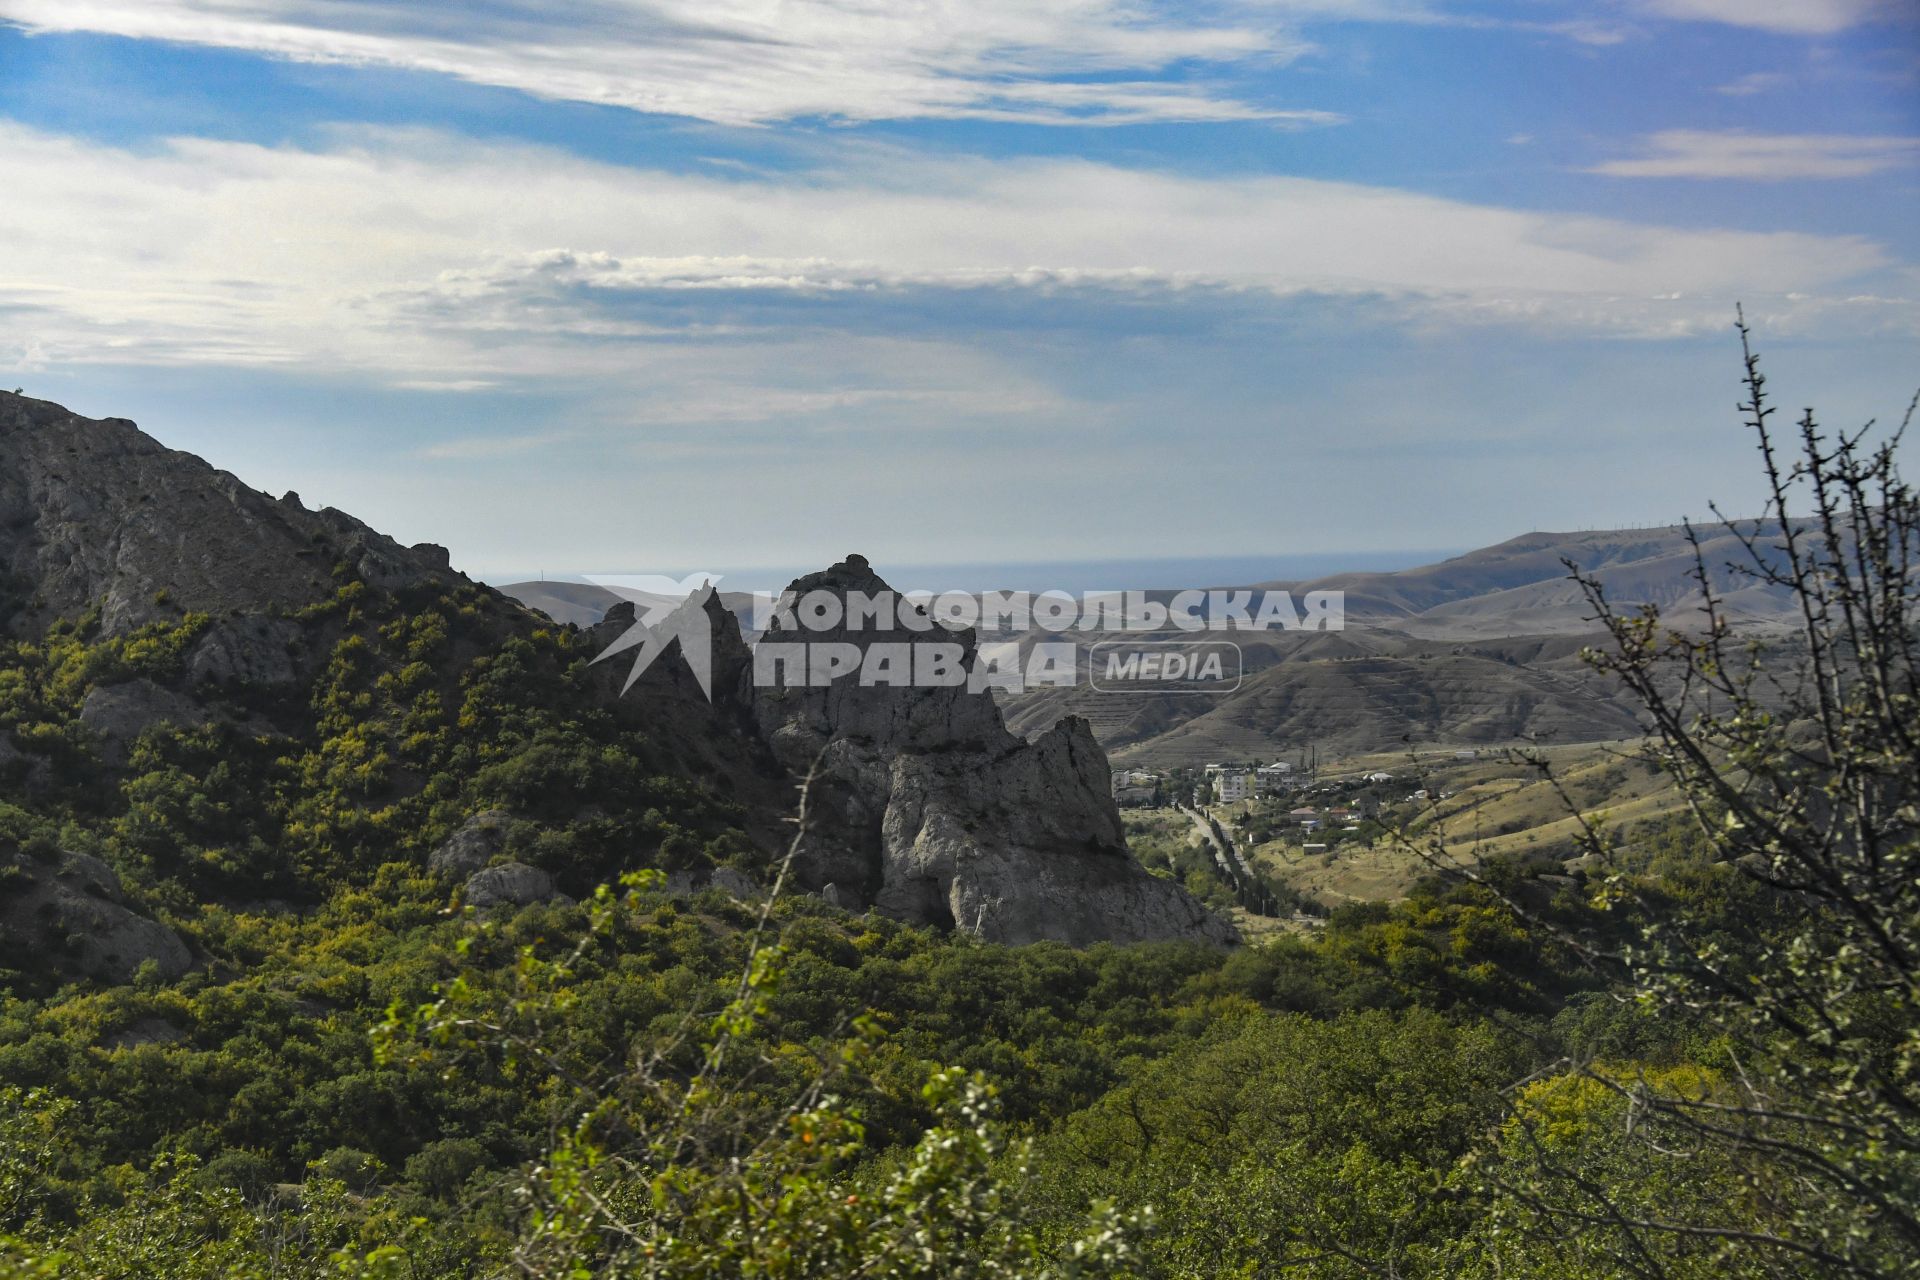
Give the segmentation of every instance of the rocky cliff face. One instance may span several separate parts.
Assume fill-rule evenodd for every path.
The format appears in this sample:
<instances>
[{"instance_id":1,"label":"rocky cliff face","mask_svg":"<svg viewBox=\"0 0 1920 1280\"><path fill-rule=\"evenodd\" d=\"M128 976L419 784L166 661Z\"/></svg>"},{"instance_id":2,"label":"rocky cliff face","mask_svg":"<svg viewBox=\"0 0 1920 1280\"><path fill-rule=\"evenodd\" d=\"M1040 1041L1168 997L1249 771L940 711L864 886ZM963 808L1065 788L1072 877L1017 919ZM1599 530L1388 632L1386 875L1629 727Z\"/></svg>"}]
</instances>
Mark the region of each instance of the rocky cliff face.
<instances>
[{"instance_id":1,"label":"rocky cliff face","mask_svg":"<svg viewBox=\"0 0 1920 1280\"><path fill-rule=\"evenodd\" d=\"M0 628L24 635L97 606L107 635L189 611L261 613L309 604L332 591L332 566L345 560L373 586L391 585L449 571L444 551L433 547L405 548L338 510L307 511L294 494L275 500L191 455L167 449L124 420L82 418L50 402L0 392Z\"/></svg>"},{"instance_id":2,"label":"rocky cliff face","mask_svg":"<svg viewBox=\"0 0 1920 1280\"><path fill-rule=\"evenodd\" d=\"M855 671L821 685L790 669L771 668L782 680L749 689L756 718L776 754L797 777L812 777L796 869L802 885L848 907L870 906L897 918L970 932L989 940L1014 943L1051 939L1077 944L1184 938L1224 944L1236 940L1235 932L1174 883L1150 875L1130 855L1109 789L1107 760L1084 720L1066 719L1029 744L1008 732L990 694L963 686L864 685ZM976 647L973 633L909 628L895 615L889 625L770 632L761 642L851 645L865 655L873 645L957 646L967 664ZM891 591L859 556L791 584L792 599L819 591L844 602L854 593L881 599Z\"/></svg>"}]
</instances>

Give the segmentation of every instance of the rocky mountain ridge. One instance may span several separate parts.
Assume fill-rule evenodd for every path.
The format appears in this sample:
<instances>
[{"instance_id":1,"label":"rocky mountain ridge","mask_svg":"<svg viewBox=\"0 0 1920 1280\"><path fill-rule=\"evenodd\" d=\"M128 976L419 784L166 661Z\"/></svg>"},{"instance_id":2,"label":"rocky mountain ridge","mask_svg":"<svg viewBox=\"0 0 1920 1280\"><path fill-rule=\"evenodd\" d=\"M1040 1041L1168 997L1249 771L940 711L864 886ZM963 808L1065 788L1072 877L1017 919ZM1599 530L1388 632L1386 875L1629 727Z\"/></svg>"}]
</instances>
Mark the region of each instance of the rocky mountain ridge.
<instances>
[{"instance_id":1,"label":"rocky mountain ridge","mask_svg":"<svg viewBox=\"0 0 1920 1280\"><path fill-rule=\"evenodd\" d=\"M263 615L308 606L333 592L333 566L344 564L375 588L452 574L445 549L427 544L406 548L335 508L309 511L292 492L277 500L192 455L168 449L123 419L89 420L51 402L0 392L0 592L0 629L30 635L54 619L99 609L102 630L111 635L190 612Z\"/></svg>"}]
</instances>

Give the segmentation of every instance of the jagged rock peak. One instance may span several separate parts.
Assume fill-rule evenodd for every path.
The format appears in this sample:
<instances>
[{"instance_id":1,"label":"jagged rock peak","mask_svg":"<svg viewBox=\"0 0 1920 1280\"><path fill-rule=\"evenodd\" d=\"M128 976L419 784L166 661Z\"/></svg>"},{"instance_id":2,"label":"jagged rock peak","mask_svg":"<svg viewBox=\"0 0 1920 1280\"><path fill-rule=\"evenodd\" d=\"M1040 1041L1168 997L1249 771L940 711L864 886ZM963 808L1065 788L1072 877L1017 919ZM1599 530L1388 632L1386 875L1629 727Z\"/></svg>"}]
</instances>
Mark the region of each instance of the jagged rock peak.
<instances>
[{"instance_id":1,"label":"jagged rock peak","mask_svg":"<svg viewBox=\"0 0 1920 1280\"><path fill-rule=\"evenodd\" d=\"M1131 857L1111 791L1107 759L1086 721L1069 716L1029 744L1008 732L991 692L954 685L861 685L856 672L823 685L800 679L750 689L761 733L795 776L812 776L795 870L801 884L851 909L872 908L894 917L1013 944L1052 939L1073 944L1185 939L1228 946L1238 934L1174 882L1153 876ZM853 627L843 622L823 630L771 631L760 643L945 645L973 655L974 632L891 625ZM789 586L795 601L813 591L876 596L891 589L857 554Z\"/></svg>"},{"instance_id":2,"label":"jagged rock peak","mask_svg":"<svg viewBox=\"0 0 1920 1280\"><path fill-rule=\"evenodd\" d=\"M852 553L824 570L802 576L791 583L787 590L797 596L816 589L840 593L859 591L872 593L889 589L886 583L875 573L866 557L857 553Z\"/></svg>"}]
</instances>

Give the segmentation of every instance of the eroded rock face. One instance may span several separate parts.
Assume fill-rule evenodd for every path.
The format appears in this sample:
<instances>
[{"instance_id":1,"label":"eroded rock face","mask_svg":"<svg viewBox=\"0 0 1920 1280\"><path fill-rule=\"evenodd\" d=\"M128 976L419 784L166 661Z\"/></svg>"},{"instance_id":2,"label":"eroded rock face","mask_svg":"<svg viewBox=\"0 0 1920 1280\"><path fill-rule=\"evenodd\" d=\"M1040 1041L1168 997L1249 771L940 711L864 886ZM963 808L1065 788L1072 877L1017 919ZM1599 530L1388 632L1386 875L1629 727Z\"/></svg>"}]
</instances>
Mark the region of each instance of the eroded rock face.
<instances>
[{"instance_id":1,"label":"eroded rock face","mask_svg":"<svg viewBox=\"0 0 1920 1280\"><path fill-rule=\"evenodd\" d=\"M228 725L255 736L276 734L274 725L217 701L205 700L190 693L138 679L91 688L83 701L78 721L94 733L101 760L114 769L126 768L138 738L150 729L164 725L183 730L211 724Z\"/></svg>"},{"instance_id":2,"label":"eroded rock face","mask_svg":"<svg viewBox=\"0 0 1920 1280\"><path fill-rule=\"evenodd\" d=\"M467 880L463 897L467 904L479 908L507 905L517 907L552 901L571 902L571 898L557 891L550 876L540 870L522 863L506 862L485 868Z\"/></svg>"},{"instance_id":3,"label":"eroded rock face","mask_svg":"<svg viewBox=\"0 0 1920 1280\"><path fill-rule=\"evenodd\" d=\"M81 723L97 735L102 760L115 767L124 766L136 741L144 731L163 723L186 729L209 722L213 717L204 705L143 678L120 684L95 687L87 693L79 717Z\"/></svg>"},{"instance_id":4,"label":"eroded rock face","mask_svg":"<svg viewBox=\"0 0 1920 1280\"><path fill-rule=\"evenodd\" d=\"M280 687L294 684L301 676L297 658L304 646L304 633L298 624L288 619L253 616L241 616L222 620L210 625L186 657L186 673L195 685L219 687L246 686Z\"/></svg>"},{"instance_id":5,"label":"eroded rock face","mask_svg":"<svg viewBox=\"0 0 1920 1280\"><path fill-rule=\"evenodd\" d=\"M1238 934L1171 881L1152 876L1131 857L1110 791L1107 759L1084 721L1071 717L1029 744L1007 732L990 694L954 686L863 687L850 675L823 687L799 682L751 689L756 717L778 756L796 776L812 775L795 871L802 885L853 909L869 906L894 917L1012 943L1053 939L1076 944L1182 939L1231 944ZM903 626L850 628L763 635L766 642L956 645L969 664L976 646L973 633ZM859 556L797 581L789 588L796 599L811 591L878 596L889 588Z\"/></svg>"},{"instance_id":6,"label":"eroded rock face","mask_svg":"<svg viewBox=\"0 0 1920 1280\"><path fill-rule=\"evenodd\" d=\"M969 749L997 752L1011 748L1020 741L1007 730L989 694L969 692L964 685L933 687L862 686L857 679L841 678L825 686L800 685L756 691L758 718L774 747L791 768L803 773L813 754L827 739L846 739L888 752ZM850 643L864 651L873 644L911 644L918 648L957 646L963 663L971 661L976 646L973 631L951 631L929 623L926 631L903 625L896 610L879 627L865 621L856 628L845 621L829 629L808 628L788 634L773 630L761 638L762 645L795 639L813 645ZM890 595L891 587L857 554L822 572L797 579L787 590L795 600L820 591L845 601L856 592L872 600Z\"/></svg>"},{"instance_id":7,"label":"eroded rock face","mask_svg":"<svg viewBox=\"0 0 1920 1280\"><path fill-rule=\"evenodd\" d=\"M873 905L888 914L945 921L990 940L1016 944L1051 939L1083 945L1102 940L1125 943L1185 937L1226 945L1238 940L1235 931L1174 883L1149 874L1128 854L1117 810L1110 797L1106 759L1086 721L1071 717L1032 743L993 758L956 762L939 755L904 754L895 759L882 835L890 865Z\"/></svg>"},{"instance_id":8,"label":"eroded rock face","mask_svg":"<svg viewBox=\"0 0 1920 1280\"><path fill-rule=\"evenodd\" d=\"M19 853L8 864L7 880L0 887L0 934L10 948L27 952L59 974L121 984L132 980L146 962L153 961L163 979L179 978L192 966L192 954L174 931L126 906L118 878L107 865L85 854L64 852L51 865Z\"/></svg>"}]
</instances>

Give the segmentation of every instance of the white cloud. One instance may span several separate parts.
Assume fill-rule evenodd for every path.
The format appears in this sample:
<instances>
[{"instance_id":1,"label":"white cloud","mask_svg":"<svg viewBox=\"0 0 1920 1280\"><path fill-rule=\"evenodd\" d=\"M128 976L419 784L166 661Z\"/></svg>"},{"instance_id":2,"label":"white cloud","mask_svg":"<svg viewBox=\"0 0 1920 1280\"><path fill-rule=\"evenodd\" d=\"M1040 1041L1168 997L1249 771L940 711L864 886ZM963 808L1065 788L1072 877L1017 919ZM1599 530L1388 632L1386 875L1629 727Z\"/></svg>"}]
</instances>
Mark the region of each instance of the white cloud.
<instances>
[{"instance_id":1,"label":"white cloud","mask_svg":"<svg viewBox=\"0 0 1920 1280\"><path fill-rule=\"evenodd\" d=\"M1675 19L1714 22L1786 34L1813 35L1832 34L1870 20L1890 7L1881 0L1641 0L1642 7L1654 14Z\"/></svg>"},{"instance_id":2,"label":"white cloud","mask_svg":"<svg viewBox=\"0 0 1920 1280\"><path fill-rule=\"evenodd\" d=\"M1051 393L1035 385L1007 385L973 346L995 324L1045 328L1050 308L1077 306L1124 328L1131 316L1312 295L1358 298L1418 323L1509 322L1601 333L1657 334L1722 324L1736 297L1812 312L1839 296L1905 293L1886 250L1862 237L1681 229L1476 205L1382 188L1294 178L1192 178L1084 162L906 159L746 180L623 168L538 149L483 146L438 134L353 131L320 152L186 138L137 154L0 123L0 171L31 198L0 203L0 312L18 312L42 363L251 365L326 372L404 385L465 387L530 378L576 378L646 388L671 414L708 419L835 410L832 394L942 398L959 413L1024 412ZM783 375L780 399L743 411L712 390L732 386L741 364L821 370L820 379ZM958 324L941 320L977 301L989 311Z\"/></svg>"},{"instance_id":3,"label":"white cloud","mask_svg":"<svg viewBox=\"0 0 1920 1280\"><path fill-rule=\"evenodd\" d=\"M1793 77L1783 72L1752 72L1716 87L1716 91L1724 95L1736 97L1752 96L1777 90L1792 83Z\"/></svg>"},{"instance_id":4,"label":"white cloud","mask_svg":"<svg viewBox=\"0 0 1920 1280\"><path fill-rule=\"evenodd\" d=\"M1624 44L1634 37L1636 33L1632 28L1606 22L1598 22L1587 19L1577 19L1563 22L1540 24L1538 29L1551 34L1561 35L1578 43L1597 48L1606 48Z\"/></svg>"},{"instance_id":5,"label":"white cloud","mask_svg":"<svg viewBox=\"0 0 1920 1280\"><path fill-rule=\"evenodd\" d=\"M1307 48L1287 26L1292 13L1391 10L1362 0L1243 5L1210 23L1154 0L955 0L879 5L853 0L587 0L484 0L456 5L409 0L0 0L0 18L36 31L89 31L234 49L305 61L404 67L542 95L739 124L815 116L848 118L977 117L1057 123L1266 119L1321 124L1333 117L1243 101L1223 89L1158 75L1177 65L1288 61Z\"/></svg>"},{"instance_id":6,"label":"white cloud","mask_svg":"<svg viewBox=\"0 0 1920 1280\"><path fill-rule=\"evenodd\" d=\"M1643 155L1610 161L1592 167L1591 172L1620 177L1778 180L1859 178L1910 165L1920 158L1920 137L1870 137L1838 135L1781 135L1683 130L1656 133L1645 139Z\"/></svg>"},{"instance_id":7,"label":"white cloud","mask_svg":"<svg viewBox=\"0 0 1920 1280\"><path fill-rule=\"evenodd\" d=\"M519 456L550 448L574 437L567 432L544 432L518 435L483 435L446 440L418 448L411 453L414 458L431 461L454 462Z\"/></svg>"},{"instance_id":8,"label":"white cloud","mask_svg":"<svg viewBox=\"0 0 1920 1280\"><path fill-rule=\"evenodd\" d=\"M399 379L392 384L398 389L437 392L475 392L495 389L499 384L491 380L482 378L452 378L446 379L423 378L419 379Z\"/></svg>"}]
</instances>

